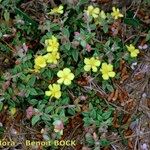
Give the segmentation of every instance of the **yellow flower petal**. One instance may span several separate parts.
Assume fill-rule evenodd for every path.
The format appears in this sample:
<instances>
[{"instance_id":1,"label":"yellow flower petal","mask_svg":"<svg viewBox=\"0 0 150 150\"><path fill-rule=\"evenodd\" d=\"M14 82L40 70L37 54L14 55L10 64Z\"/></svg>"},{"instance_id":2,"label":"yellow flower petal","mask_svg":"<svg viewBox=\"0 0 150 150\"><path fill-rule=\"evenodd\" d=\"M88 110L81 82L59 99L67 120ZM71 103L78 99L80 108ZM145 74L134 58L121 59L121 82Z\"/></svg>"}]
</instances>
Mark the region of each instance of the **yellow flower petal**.
<instances>
[{"instance_id":1,"label":"yellow flower petal","mask_svg":"<svg viewBox=\"0 0 150 150\"><path fill-rule=\"evenodd\" d=\"M55 97L55 98L59 99L61 96L61 92L60 91L56 92Z\"/></svg>"},{"instance_id":2,"label":"yellow flower petal","mask_svg":"<svg viewBox=\"0 0 150 150\"><path fill-rule=\"evenodd\" d=\"M47 96L51 96L51 91L46 91L45 94Z\"/></svg>"},{"instance_id":3,"label":"yellow flower petal","mask_svg":"<svg viewBox=\"0 0 150 150\"><path fill-rule=\"evenodd\" d=\"M90 71L91 70L91 66L89 65L85 65L84 68L85 71Z\"/></svg>"},{"instance_id":4,"label":"yellow flower petal","mask_svg":"<svg viewBox=\"0 0 150 150\"><path fill-rule=\"evenodd\" d=\"M66 85L70 85L71 84L71 80L66 79L65 81L64 79L64 84Z\"/></svg>"},{"instance_id":5,"label":"yellow flower petal","mask_svg":"<svg viewBox=\"0 0 150 150\"><path fill-rule=\"evenodd\" d=\"M100 66L100 61L98 60L96 60L95 63L96 66Z\"/></svg>"},{"instance_id":6,"label":"yellow flower petal","mask_svg":"<svg viewBox=\"0 0 150 150\"><path fill-rule=\"evenodd\" d=\"M62 77L63 73L63 71L61 69L57 74L58 77Z\"/></svg>"},{"instance_id":7,"label":"yellow flower petal","mask_svg":"<svg viewBox=\"0 0 150 150\"><path fill-rule=\"evenodd\" d=\"M68 74L72 71L68 68L64 68L63 70L64 74Z\"/></svg>"},{"instance_id":8,"label":"yellow flower petal","mask_svg":"<svg viewBox=\"0 0 150 150\"><path fill-rule=\"evenodd\" d=\"M47 46L47 52L52 52L53 51L53 47L49 46Z\"/></svg>"},{"instance_id":9,"label":"yellow flower petal","mask_svg":"<svg viewBox=\"0 0 150 150\"><path fill-rule=\"evenodd\" d=\"M109 78L110 77L106 74L103 74L102 76L104 80L108 80Z\"/></svg>"},{"instance_id":10,"label":"yellow flower petal","mask_svg":"<svg viewBox=\"0 0 150 150\"><path fill-rule=\"evenodd\" d=\"M61 77L58 81L57 79L57 83L62 84L64 81L63 77L62 79Z\"/></svg>"},{"instance_id":11,"label":"yellow flower petal","mask_svg":"<svg viewBox=\"0 0 150 150\"><path fill-rule=\"evenodd\" d=\"M69 81L70 80L73 80L74 78L74 74L72 73L71 72L68 76Z\"/></svg>"},{"instance_id":12,"label":"yellow flower petal","mask_svg":"<svg viewBox=\"0 0 150 150\"><path fill-rule=\"evenodd\" d=\"M53 88L58 91L60 91L60 85L56 84L53 84Z\"/></svg>"},{"instance_id":13,"label":"yellow flower petal","mask_svg":"<svg viewBox=\"0 0 150 150\"><path fill-rule=\"evenodd\" d=\"M89 59L87 58L85 58L84 61L85 64L89 64Z\"/></svg>"},{"instance_id":14,"label":"yellow flower petal","mask_svg":"<svg viewBox=\"0 0 150 150\"><path fill-rule=\"evenodd\" d=\"M89 7L88 5L87 14L90 15L94 8L91 4Z\"/></svg>"},{"instance_id":15,"label":"yellow flower petal","mask_svg":"<svg viewBox=\"0 0 150 150\"><path fill-rule=\"evenodd\" d=\"M93 66L92 69L93 72L97 72L97 67Z\"/></svg>"},{"instance_id":16,"label":"yellow flower petal","mask_svg":"<svg viewBox=\"0 0 150 150\"><path fill-rule=\"evenodd\" d=\"M100 10L99 8L95 8L93 11L93 13L99 14Z\"/></svg>"},{"instance_id":17,"label":"yellow flower petal","mask_svg":"<svg viewBox=\"0 0 150 150\"><path fill-rule=\"evenodd\" d=\"M108 74L110 77L114 77L115 76L115 72L111 71L113 72L109 72Z\"/></svg>"}]
</instances>

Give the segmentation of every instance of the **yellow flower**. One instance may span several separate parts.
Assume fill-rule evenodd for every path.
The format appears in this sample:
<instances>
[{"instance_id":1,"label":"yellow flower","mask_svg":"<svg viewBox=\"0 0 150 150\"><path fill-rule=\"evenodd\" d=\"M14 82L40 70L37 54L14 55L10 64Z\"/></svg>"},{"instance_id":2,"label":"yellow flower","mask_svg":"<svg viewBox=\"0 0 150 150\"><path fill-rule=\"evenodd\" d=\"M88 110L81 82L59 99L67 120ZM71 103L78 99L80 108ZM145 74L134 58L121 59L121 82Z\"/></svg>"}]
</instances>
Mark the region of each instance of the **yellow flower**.
<instances>
[{"instance_id":1,"label":"yellow flower","mask_svg":"<svg viewBox=\"0 0 150 150\"><path fill-rule=\"evenodd\" d=\"M72 71L68 68L64 68L64 69L59 71L57 74L57 75L60 79L57 81L59 84L64 83L66 85L70 85L72 80L74 79L74 74L70 72Z\"/></svg>"},{"instance_id":2,"label":"yellow flower","mask_svg":"<svg viewBox=\"0 0 150 150\"><path fill-rule=\"evenodd\" d=\"M89 8L86 10L87 15L92 16L94 18L98 18L99 12L100 14L100 9L97 7L95 8L91 5L87 7Z\"/></svg>"},{"instance_id":3,"label":"yellow flower","mask_svg":"<svg viewBox=\"0 0 150 150\"><path fill-rule=\"evenodd\" d=\"M49 39L45 40L45 44L47 47L47 52L54 52L58 51L59 45L58 41L56 37L53 36Z\"/></svg>"},{"instance_id":4,"label":"yellow flower","mask_svg":"<svg viewBox=\"0 0 150 150\"><path fill-rule=\"evenodd\" d=\"M102 63L102 66L100 70L102 72L102 76L104 80L108 80L110 76L111 77L114 77L115 76L115 72L113 70L113 65L105 63Z\"/></svg>"},{"instance_id":5,"label":"yellow flower","mask_svg":"<svg viewBox=\"0 0 150 150\"><path fill-rule=\"evenodd\" d=\"M52 11L48 14L63 14L63 8L65 8L61 5L58 7L56 7L50 10Z\"/></svg>"},{"instance_id":6,"label":"yellow flower","mask_svg":"<svg viewBox=\"0 0 150 150\"><path fill-rule=\"evenodd\" d=\"M85 58L84 61L85 64L84 69L86 71L90 71L92 69L93 72L97 72L97 67L100 66L100 60L97 59L93 57L89 58Z\"/></svg>"},{"instance_id":7,"label":"yellow flower","mask_svg":"<svg viewBox=\"0 0 150 150\"><path fill-rule=\"evenodd\" d=\"M127 48L130 53L130 56L133 57L137 57L137 56L139 53L139 49L137 49L131 44L128 46L126 45Z\"/></svg>"},{"instance_id":8,"label":"yellow flower","mask_svg":"<svg viewBox=\"0 0 150 150\"><path fill-rule=\"evenodd\" d=\"M123 17L123 14L121 14L118 8L113 7L112 9L113 11L111 14L113 18L114 16L114 19L119 19L117 18Z\"/></svg>"},{"instance_id":9,"label":"yellow flower","mask_svg":"<svg viewBox=\"0 0 150 150\"><path fill-rule=\"evenodd\" d=\"M60 54L57 52L51 52L53 53L48 53L45 55L44 56L45 60L46 58L47 63L52 63L57 64L57 60L60 58Z\"/></svg>"},{"instance_id":10,"label":"yellow flower","mask_svg":"<svg viewBox=\"0 0 150 150\"><path fill-rule=\"evenodd\" d=\"M53 84L48 86L49 90L50 91L46 91L45 94L47 96L56 97L54 98L59 99L61 96L61 90L60 92L61 89L59 84Z\"/></svg>"},{"instance_id":11,"label":"yellow flower","mask_svg":"<svg viewBox=\"0 0 150 150\"><path fill-rule=\"evenodd\" d=\"M46 61L44 57L42 56L37 56L34 61L35 61L35 65L36 69L39 68L37 69L44 68L46 65Z\"/></svg>"}]
</instances>

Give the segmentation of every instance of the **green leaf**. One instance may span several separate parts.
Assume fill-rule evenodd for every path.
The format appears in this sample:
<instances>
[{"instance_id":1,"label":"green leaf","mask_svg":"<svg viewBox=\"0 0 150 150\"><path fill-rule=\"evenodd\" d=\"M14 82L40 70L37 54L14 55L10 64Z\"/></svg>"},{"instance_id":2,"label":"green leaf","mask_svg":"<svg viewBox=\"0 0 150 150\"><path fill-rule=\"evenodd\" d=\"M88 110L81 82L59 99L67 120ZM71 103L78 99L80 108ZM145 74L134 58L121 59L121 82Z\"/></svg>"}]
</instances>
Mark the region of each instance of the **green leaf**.
<instances>
[{"instance_id":1,"label":"green leaf","mask_svg":"<svg viewBox=\"0 0 150 150\"><path fill-rule=\"evenodd\" d=\"M50 113L53 109L55 107L51 106L47 106L49 107L46 107L45 112L46 114Z\"/></svg>"},{"instance_id":2,"label":"green leaf","mask_svg":"<svg viewBox=\"0 0 150 150\"><path fill-rule=\"evenodd\" d=\"M111 118L107 119L104 123L104 124L109 126L112 125L113 119L114 118Z\"/></svg>"},{"instance_id":3,"label":"green leaf","mask_svg":"<svg viewBox=\"0 0 150 150\"><path fill-rule=\"evenodd\" d=\"M41 104L39 103L37 107L37 109L41 112L43 112L43 110L45 106L45 104Z\"/></svg>"},{"instance_id":4,"label":"green leaf","mask_svg":"<svg viewBox=\"0 0 150 150\"><path fill-rule=\"evenodd\" d=\"M5 9L4 16L5 21L7 21L7 23L10 19L10 13L6 10Z\"/></svg>"},{"instance_id":5,"label":"green leaf","mask_svg":"<svg viewBox=\"0 0 150 150\"><path fill-rule=\"evenodd\" d=\"M44 74L43 72L43 76L49 80L53 79L52 78L52 71L49 69L45 69Z\"/></svg>"},{"instance_id":6,"label":"green leaf","mask_svg":"<svg viewBox=\"0 0 150 150\"><path fill-rule=\"evenodd\" d=\"M0 39L3 35L3 34L0 30Z\"/></svg>"},{"instance_id":7,"label":"green leaf","mask_svg":"<svg viewBox=\"0 0 150 150\"><path fill-rule=\"evenodd\" d=\"M4 129L3 127L0 127L0 138L2 139L3 134L5 130Z\"/></svg>"},{"instance_id":8,"label":"green leaf","mask_svg":"<svg viewBox=\"0 0 150 150\"><path fill-rule=\"evenodd\" d=\"M101 122L103 119L104 118L100 115L97 115L97 119Z\"/></svg>"},{"instance_id":9,"label":"green leaf","mask_svg":"<svg viewBox=\"0 0 150 150\"><path fill-rule=\"evenodd\" d=\"M109 141L106 139L101 139L100 141L100 145L103 147L109 146L110 145L110 141Z\"/></svg>"},{"instance_id":10,"label":"green leaf","mask_svg":"<svg viewBox=\"0 0 150 150\"><path fill-rule=\"evenodd\" d=\"M72 55L75 62L76 61L77 63L78 59L79 53L78 51L73 49L72 51Z\"/></svg>"},{"instance_id":11,"label":"green leaf","mask_svg":"<svg viewBox=\"0 0 150 150\"><path fill-rule=\"evenodd\" d=\"M68 50L66 51L70 50L71 46L71 43L70 42L66 42L68 43L64 43L66 44L64 45L66 50Z\"/></svg>"},{"instance_id":12,"label":"green leaf","mask_svg":"<svg viewBox=\"0 0 150 150\"><path fill-rule=\"evenodd\" d=\"M30 91L30 95L34 96L38 95L38 94L34 88L30 88L29 91Z\"/></svg>"},{"instance_id":13,"label":"green leaf","mask_svg":"<svg viewBox=\"0 0 150 150\"><path fill-rule=\"evenodd\" d=\"M95 142L92 135L89 133L88 133L85 135L86 141L89 145L94 145L94 141Z\"/></svg>"},{"instance_id":14,"label":"green leaf","mask_svg":"<svg viewBox=\"0 0 150 150\"><path fill-rule=\"evenodd\" d=\"M96 119L96 114L97 116L96 111L94 108L90 113L90 117L93 117L91 118Z\"/></svg>"},{"instance_id":15,"label":"green leaf","mask_svg":"<svg viewBox=\"0 0 150 150\"><path fill-rule=\"evenodd\" d=\"M81 44L81 46L85 48L87 43L85 42L87 41L82 40L80 44Z\"/></svg>"},{"instance_id":16,"label":"green leaf","mask_svg":"<svg viewBox=\"0 0 150 150\"><path fill-rule=\"evenodd\" d=\"M89 117L85 117L83 118L84 124L85 126L89 126L91 124L90 121Z\"/></svg>"},{"instance_id":17,"label":"green leaf","mask_svg":"<svg viewBox=\"0 0 150 150\"><path fill-rule=\"evenodd\" d=\"M106 25L102 26L102 28L105 34L106 33L107 33L109 28L108 24L104 24Z\"/></svg>"},{"instance_id":18,"label":"green leaf","mask_svg":"<svg viewBox=\"0 0 150 150\"><path fill-rule=\"evenodd\" d=\"M50 121L51 119L50 115L46 114L43 114L41 117L42 120L46 121Z\"/></svg>"},{"instance_id":19,"label":"green leaf","mask_svg":"<svg viewBox=\"0 0 150 150\"><path fill-rule=\"evenodd\" d=\"M79 0L79 5L83 5L83 4L87 3L87 0Z\"/></svg>"},{"instance_id":20,"label":"green leaf","mask_svg":"<svg viewBox=\"0 0 150 150\"><path fill-rule=\"evenodd\" d=\"M69 29L68 31L68 28L64 28L63 32L63 36L64 34L68 39L70 35Z\"/></svg>"},{"instance_id":21,"label":"green leaf","mask_svg":"<svg viewBox=\"0 0 150 150\"><path fill-rule=\"evenodd\" d=\"M38 26L37 22L36 22L33 20L25 13L18 8L13 9L15 10L16 14L17 14L22 17L24 18L24 20L36 28L38 28Z\"/></svg>"},{"instance_id":22,"label":"green leaf","mask_svg":"<svg viewBox=\"0 0 150 150\"><path fill-rule=\"evenodd\" d=\"M125 24L130 25L134 27L138 27L140 24L138 20L133 18L125 18L124 21Z\"/></svg>"},{"instance_id":23,"label":"green leaf","mask_svg":"<svg viewBox=\"0 0 150 150\"><path fill-rule=\"evenodd\" d=\"M32 75L28 82L29 87L30 86L33 86L36 80L36 76L33 75L33 77Z\"/></svg>"},{"instance_id":24,"label":"green leaf","mask_svg":"<svg viewBox=\"0 0 150 150\"><path fill-rule=\"evenodd\" d=\"M75 111L74 108L69 108L68 111L69 114L74 115L75 115Z\"/></svg>"},{"instance_id":25,"label":"green leaf","mask_svg":"<svg viewBox=\"0 0 150 150\"><path fill-rule=\"evenodd\" d=\"M2 111L3 106L3 102L0 102L0 111Z\"/></svg>"},{"instance_id":26,"label":"green leaf","mask_svg":"<svg viewBox=\"0 0 150 150\"><path fill-rule=\"evenodd\" d=\"M38 103L38 100L34 99L32 99L28 101L30 104L34 106L35 105Z\"/></svg>"},{"instance_id":27,"label":"green leaf","mask_svg":"<svg viewBox=\"0 0 150 150\"><path fill-rule=\"evenodd\" d=\"M149 30L146 36L146 41L150 41L150 30Z\"/></svg>"},{"instance_id":28,"label":"green leaf","mask_svg":"<svg viewBox=\"0 0 150 150\"><path fill-rule=\"evenodd\" d=\"M107 87L108 91L112 92L114 89L112 85L108 84L106 84L106 89Z\"/></svg>"},{"instance_id":29,"label":"green leaf","mask_svg":"<svg viewBox=\"0 0 150 150\"><path fill-rule=\"evenodd\" d=\"M93 108L93 106L90 102L89 104L89 110L92 110Z\"/></svg>"},{"instance_id":30,"label":"green leaf","mask_svg":"<svg viewBox=\"0 0 150 150\"><path fill-rule=\"evenodd\" d=\"M67 105L69 103L69 99L70 98L66 97L64 98L60 101L61 105Z\"/></svg>"},{"instance_id":31,"label":"green leaf","mask_svg":"<svg viewBox=\"0 0 150 150\"><path fill-rule=\"evenodd\" d=\"M110 111L106 111L108 112L104 112L102 115L103 120L107 120L111 115L112 112Z\"/></svg>"},{"instance_id":32,"label":"green leaf","mask_svg":"<svg viewBox=\"0 0 150 150\"><path fill-rule=\"evenodd\" d=\"M33 116L31 122L33 127L41 118L40 117L40 116L41 115L36 115L38 116Z\"/></svg>"},{"instance_id":33,"label":"green leaf","mask_svg":"<svg viewBox=\"0 0 150 150\"><path fill-rule=\"evenodd\" d=\"M83 116L88 117L89 116L89 112L83 112L83 114L82 112Z\"/></svg>"}]
</instances>

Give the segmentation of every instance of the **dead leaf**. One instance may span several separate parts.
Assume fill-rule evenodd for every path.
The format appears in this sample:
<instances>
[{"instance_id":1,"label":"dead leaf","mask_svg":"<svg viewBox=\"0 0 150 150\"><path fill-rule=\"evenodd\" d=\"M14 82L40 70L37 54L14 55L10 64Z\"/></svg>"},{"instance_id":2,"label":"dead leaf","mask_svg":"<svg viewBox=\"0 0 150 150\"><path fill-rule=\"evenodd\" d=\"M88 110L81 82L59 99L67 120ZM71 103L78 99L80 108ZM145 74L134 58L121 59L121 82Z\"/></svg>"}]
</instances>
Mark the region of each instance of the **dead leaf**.
<instances>
[{"instance_id":1,"label":"dead leaf","mask_svg":"<svg viewBox=\"0 0 150 150\"><path fill-rule=\"evenodd\" d=\"M118 87L115 92L114 97L113 96L112 100L115 101L119 98L118 97L119 92Z\"/></svg>"},{"instance_id":2,"label":"dead leaf","mask_svg":"<svg viewBox=\"0 0 150 150\"><path fill-rule=\"evenodd\" d=\"M114 90L113 93L112 91L108 97L108 101L111 101L114 96L115 92Z\"/></svg>"}]
</instances>

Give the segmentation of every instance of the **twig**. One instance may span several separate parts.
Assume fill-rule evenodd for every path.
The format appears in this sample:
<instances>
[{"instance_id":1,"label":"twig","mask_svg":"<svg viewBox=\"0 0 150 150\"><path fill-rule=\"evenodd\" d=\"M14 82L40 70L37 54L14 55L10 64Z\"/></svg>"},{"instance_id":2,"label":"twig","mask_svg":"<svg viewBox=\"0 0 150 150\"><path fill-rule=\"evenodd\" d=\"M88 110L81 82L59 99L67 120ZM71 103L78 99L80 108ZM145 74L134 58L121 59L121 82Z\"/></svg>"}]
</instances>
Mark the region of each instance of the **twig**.
<instances>
[{"instance_id":1,"label":"twig","mask_svg":"<svg viewBox=\"0 0 150 150\"><path fill-rule=\"evenodd\" d=\"M103 98L107 105L111 105L115 107L119 110L121 110L126 113L128 114L132 114L131 113L116 105L110 102L108 102L106 98ZM99 91L99 90L92 87L87 86L83 86L86 88L91 90L95 90L95 91L100 93L101 95L101 91Z\"/></svg>"},{"instance_id":2,"label":"twig","mask_svg":"<svg viewBox=\"0 0 150 150\"><path fill-rule=\"evenodd\" d=\"M54 1L55 0L49 0L50 3L52 7L55 7L56 5Z\"/></svg>"},{"instance_id":3,"label":"twig","mask_svg":"<svg viewBox=\"0 0 150 150\"><path fill-rule=\"evenodd\" d=\"M71 139L75 132L82 124L81 122L80 124L76 126L76 127L68 138L69 139ZM64 147L60 150L64 150L65 147Z\"/></svg>"},{"instance_id":4,"label":"twig","mask_svg":"<svg viewBox=\"0 0 150 150\"><path fill-rule=\"evenodd\" d=\"M140 0L139 5L133 17L134 18L135 18L140 8L141 0Z\"/></svg>"},{"instance_id":5,"label":"twig","mask_svg":"<svg viewBox=\"0 0 150 150\"><path fill-rule=\"evenodd\" d=\"M139 136L139 134L136 134L132 135L124 137L126 139L132 138L138 136ZM122 140L122 138L120 138L110 143L111 144L118 142ZM150 134L150 131L147 132L143 133L141 134L143 135Z\"/></svg>"},{"instance_id":6,"label":"twig","mask_svg":"<svg viewBox=\"0 0 150 150\"><path fill-rule=\"evenodd\" d=\"M4 43L10 48L12 52L13 52L17 51L5 41L2 39L0 39L0 40Z\"/></svg>"}]
</instances>

